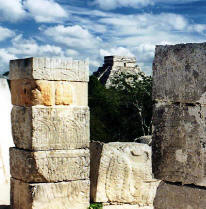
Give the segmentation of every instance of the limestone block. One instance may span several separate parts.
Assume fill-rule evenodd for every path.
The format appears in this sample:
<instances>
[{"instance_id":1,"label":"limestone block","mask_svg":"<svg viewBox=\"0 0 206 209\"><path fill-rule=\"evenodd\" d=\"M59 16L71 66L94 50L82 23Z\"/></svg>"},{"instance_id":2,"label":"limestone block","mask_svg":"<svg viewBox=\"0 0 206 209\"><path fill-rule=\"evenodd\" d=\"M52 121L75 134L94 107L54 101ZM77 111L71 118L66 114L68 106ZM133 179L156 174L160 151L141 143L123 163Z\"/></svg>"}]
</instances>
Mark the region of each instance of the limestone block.
<instances>
[{"instance_id":1,"label":"limestone block","mask_svg":"<svg viewBox=\"0 0 206 209\"><path fill-rule=\"evenodd\" d=\"M158 188L156 196L154 202L154 208L157 209L204 209L206 205L206 192L205 188L200 188L185 186L177 185L161 182L161 183Z\"/></svg>"},{"instance_id":2,"label":"limestone block","mask_svg":"<svg viewBox=\"0 0 206 209\"><path fill-rule=\"evenodd\" d=\"M153 171L155 178L160 179L171 182L180 182L183 184L194 184L202 186L206 186L206 165L205 161L206 157L206 120L205 122L206 114L206 107L197 105L195 106L191 106L180 104L173 104L159 103L155 105L153 116L153 127L154 125L152 148L153 146Z\"/></svg>"},{"instance_id":3,"label":"limestone block","mask_svg":"<svg viewBox=\"0 0 206 209\"><path fill-rule=\"evenodd\" d=\"M160 46L156 47L155 57L153 65L153 99L156 100L176 102L189 103L199 103L206 104L206 52L205 54L206 47L206 43L195 43L191 44L184 44Z\"/></svg>"},{"instance_id":4,"label":"limestone block","mask_svg":"<svg viewBox=\"0 0 206 209\"><path fill-rule=\"evenodd\" d=\"M69 105L88 106L88 84L85 82L79 82L57 81L34 80L25 79L20 80L11 80L11 88L12 104L15 105L23 106L44 105L48 106L57 105Z\"/></svg>"},{"instance_id":5,"label":"limestone block","mask_svg":"<svg viewBox=\"0 0 206 209\"><path fill-rule=\"evenodd\" d=\"M60 80L75 81L79 81L88 82L89 78L89 65L87 61L80 61L69 59L50 58L36 57L30 57L32 58L23 59L11 60L10 63L10 80L25 79L31 79L52 80Z\"/></svg>"},{"instance_id":6,"label":"limestone block","mask_svg":"<svg viewBox=\"0 0 206 209\"><path fill-rule=\"evenodd\" d=\"M89 111L88 107L60 107L60 106L51 108L51 107L34 106L32 107L24 107L14 106L11 113L12 129L13 139L16 147L29 150L41 150L76 149L89 147Z\"/></svg>"},{"instance_id":7,"label":"limestone block","mask_svg":"<svg viewBox=\"0 0 206 209\"><path fill-rule=\"evenodd\" d=\"M124 205L107 205L103 206L103 209L154 209L154 207L152 206L143 206L143 207L136 205L122 204Z\"/></svg>"},{"instance_id":8,"label":"limestone block","mask_svg":"<svg viewBox=\"0 0 206 209\"><path fill-rule=\"evenodd\" d=\"M138 205L133 205L125 204L123 205L107 205L103 206L103 209L154 209L154 207L152 206L144 206L142 207Z\"/></svg>"},{"instance_id":9,"label":"limestone block","mask_svg":"<svg viewBox=\"0 0 206 209\"><path fill-rule=\"evenodd\" d=\"M136 62L132 63L128 63L124 64L127 66L125 67L133 68L137 66Z\"/></svg>"},{"instance_id":10,"label":"limestone block","mask_svg":"<svg viewBox=\"0 0 206 209\"><path fill-rule=\"evenodd\" d=\"M138 204L140 206L152 206L156 191L159 181L152 177L151 152L151 147L145 144L131 143L120 143L115 143L102 144L98 143L91 143L90 149L91 153L91 171L90 175L91 183L91 198L93 202L108 202L117 204L122 203Z\"/></svg>"},{"instance_id":11,"label":"limestone block","mask_svg":"<svg viewBox=\"0 0 206 209\"><path fill-rule=\"evenodd\" d=\"M124 67L124 62L114 62L113 65L113 67Z\"/></svg>"},{"instance_id":12,"label":"limestone block","mask_svg":"<svg viewBox=\"0 0 206 209\"><path fill-rule=\"evenodd\" d=\"M10 166L11 176L16 179L21 180L25 182L57 182L75 180L81 180L89 178L89 165L90 161L89 150L80 149L78 150L70 150L36 151L34 152L22 150L15 148L10 148Z\"/></svg>"},{"instance_id":13,"label":"limestone block","mask_svg":"<svg viewBox=\"0 0 206 209\"><path fill-rule=\"evenodd\" d=\"M11 178L11 208L14 209L87 209L89 206L89 180L81 181L76 181L56 183L43 183L35 184L25 183L21 181Z\"/></svg>"}]
</instances>

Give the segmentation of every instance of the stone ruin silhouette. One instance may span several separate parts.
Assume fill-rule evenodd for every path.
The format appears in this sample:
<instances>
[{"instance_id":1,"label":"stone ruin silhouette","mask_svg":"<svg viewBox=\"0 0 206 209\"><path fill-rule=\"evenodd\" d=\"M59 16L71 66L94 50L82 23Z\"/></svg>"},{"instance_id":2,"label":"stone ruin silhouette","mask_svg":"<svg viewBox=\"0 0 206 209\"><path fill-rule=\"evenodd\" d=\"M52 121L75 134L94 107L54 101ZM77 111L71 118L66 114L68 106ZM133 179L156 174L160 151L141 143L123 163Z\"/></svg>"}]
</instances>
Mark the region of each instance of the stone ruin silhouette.
<instances>
[{"instance_id":1,"label":"stone ruin silhouette","mask_svg":"<svg viewBox=\"0 0 206 209\"><path fill-rule=\"evenodd\" d=\"M90 201L103 203L103 209L206 209L206 175L205 171L206 147L206 119L206 43L198 44L184 44L160 46L156 46L155 58L153 64L153 99L154 103L153 116L153 133L152 148L146 144L134 143L109 143L89 142L89 115L87 86L88 80L88 63L83 61L45 58L33 58L10 61L11 94L13 107L11 116L13 139L16 147L10 149L11 191L11 208L16 209L85 209L89 207Z\"/></svg>"}]
</instances>

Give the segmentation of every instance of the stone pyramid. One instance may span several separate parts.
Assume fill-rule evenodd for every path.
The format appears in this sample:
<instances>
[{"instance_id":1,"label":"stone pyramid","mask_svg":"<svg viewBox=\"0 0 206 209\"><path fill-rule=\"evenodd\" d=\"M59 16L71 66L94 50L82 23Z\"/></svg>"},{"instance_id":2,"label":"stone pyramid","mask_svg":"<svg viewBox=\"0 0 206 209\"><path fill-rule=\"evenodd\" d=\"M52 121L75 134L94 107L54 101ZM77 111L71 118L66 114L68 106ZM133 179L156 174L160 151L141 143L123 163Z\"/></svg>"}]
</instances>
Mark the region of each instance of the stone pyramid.
<instances>
[{"instance_id":1,"label":"stone pyramid","mask_svg":"<svg viewBox=\"0 0 206 209\"><path fill-rule=\"evenodd\" d=\"M99 67L98 71L93 74L93 75L97 77L100 82L108 88L112 85L112 79L116 76L122 73L128 73L133 75L137 74L142 71L141 70L139 66L137 65L135 57L116 56L105 56L104 59L104 63L102 67Z\"/></svg>"}]
</instances>

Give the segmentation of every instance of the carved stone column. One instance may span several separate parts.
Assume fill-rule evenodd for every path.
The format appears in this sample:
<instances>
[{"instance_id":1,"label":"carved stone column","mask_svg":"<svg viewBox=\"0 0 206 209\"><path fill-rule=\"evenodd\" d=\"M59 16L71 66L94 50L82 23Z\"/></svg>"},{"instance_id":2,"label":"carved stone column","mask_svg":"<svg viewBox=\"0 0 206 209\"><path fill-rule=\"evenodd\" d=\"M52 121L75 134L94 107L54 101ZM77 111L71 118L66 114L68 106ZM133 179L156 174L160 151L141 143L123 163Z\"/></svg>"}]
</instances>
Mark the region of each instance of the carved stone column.
<instances>
[{"instance_id":1,"label":"carved stone column","mask_svg":"<svg viewBox=\"0 0 206 209\"><path fill-rule=\"evenodd\" d=\"M89 167L90 162L89 145L89 119L88 96L88 63L83 61L76 61L64 59L44 58L27 58L29 59L16 60L10 61L10 72L11 88L13 109L11 114L13 139L16 147L10 149L11 191L11 204L13 209L87 209L89 205Z\"/></svg>"},{"instance_id":2,"label":"carved stone column","mask_svg":"<svg viewBox=\"0 0 206 209\"><path fill-rule=\"evenodd\" d=\"M206 190L201 187L206 187L206 119L206 43L198 44L181 44L175 45L157 46L153 67L153 99L155 102L153 114L153 124L154 128L153 137L153 170L155 178L164 180L157 191L157 196L154 205L156 209L169 209L192 208L200 209L205 207Z\"/></svg>"}]
</instances>

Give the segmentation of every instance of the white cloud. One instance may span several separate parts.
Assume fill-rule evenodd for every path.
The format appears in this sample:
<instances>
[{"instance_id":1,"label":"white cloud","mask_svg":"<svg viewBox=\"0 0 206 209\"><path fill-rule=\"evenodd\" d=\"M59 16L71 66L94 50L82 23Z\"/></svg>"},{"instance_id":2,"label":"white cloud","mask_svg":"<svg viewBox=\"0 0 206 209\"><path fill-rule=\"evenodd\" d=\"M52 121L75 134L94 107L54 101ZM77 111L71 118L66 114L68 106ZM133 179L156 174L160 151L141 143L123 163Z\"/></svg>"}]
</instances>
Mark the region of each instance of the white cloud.
<instances>
[{"instance_id":1,"label":"white cloud","mask_svg":"<svg viewBox=\"0 0 206 209\"><path fill-rule=\"evenodd\" d=\"M95 0L93 3L93 4L98 5L101 9L106 10L110 10L123 7L128 7L139 8L144 7L150 5L154 4L153 3L153 0Z\"/></svg>"},{"instance_id":2,"label":"white cloud","mask_svg":"<svg viewBox=\"0 0 206 209\"><path fill-rule=\"evenodd\" d=\"M41 45L39 45L36 41L32 39L28 39L28 40L23 38L22 35L17 35L12 41L12 47L9 47L8 50L11 53L20 56L24 57L33 56L63 56L64 54L61 48L57 46L47 44Z\"/></svg>"},{"instance_id":3,"label":"white cloud","mask_svg":"<svg viewBox=\"0 0 206 209\"><path fill-rule=\"evenodd\" d=\"M67 55L70 56L75 57L79 55L78 51L71 49L67 49L66 52Z\"/></svg>"},{"instance_id":4,"label":"white cloud","mask_svg":"<svg viewBox=\"0 0 206 209\"><path fill-rule=\"evenodd\" d=\"M151 0L154 1L157 3L161 3L174 4L182 4L194 2L201 1L205 1L203 0L166 0L168 1L162 0Z\"/></svg>"},{"instance_id":5,"label":"white cloud","mask_svg":"<svg viewBox=\"0 0 206 209\"><path fill-rule=\"evenodd\" d=\"M6 39L14 36L15 34L16 33L11 30L7 28L1 27L0 25L0 41L2 41Z\"/></svg>"},{"instance_id":6,"label":"white cloud","mask_svg":"<svg viewBox=\"0 0 206 209\"><path fill-rule=\"evenodd\" d=\"M26 0L24 3L24 7L28 10L35 20L37 22L59 22L63 19L67 17L68 17L68 15L67 13L61 5L57 3L53 0Z\"/></svg>"},{"instance_id":7,"label":"white cloud","mask_svg":"<svg viewBox=\"0 0 206 209\"><path fill-rule=\"evenodd\" d=\"M108 50L102 49L100 49L99 54L100 52L100 56L114 56L112 55L123 56L134 57L134 55L129 49L122 47L118 47L116 48L112 48Z\"/></svg>"},{"instance_id":8,"label":"white cloud","mask_svg":"<svg viewBox=\"0 0 206 209\"><path fill-rule=\"evenodd\" d=\"M26 13L24 9L23 10L22 0L0 0L0 20L4 20L8 21L15 22L19 20L24 18L26 15Z\"/></svg>"},{"instance_id":9,"label":"white cloud","mask_svg":"<svg viewBox=\"0 0 206 209\"><path fill-rule=\"evenodd\" d=\"M68 46L74 49L89 49L96 48L98 47L101 40L99 37L96 37L87 30L82 27L78 25L71 26L57 25L59 26L49 27L46 30L45 28L44 34L52 38L52 40L56 41L57 42Z\"/></svg>"},{"instance_id":10,"label":"white cloud","mask_svg":"<svg viewBox=\"0 0 206 209\"><path fill-rule=\"evenodd\" d=\"M98 61L94 60L89 60L89 64L97 68L100 67L100 63Z\"/></svg>"},{"instance_id":11,"label":"white cloud","mask_svg":"<svg viewBox=\"0 0 206 209\"><path fill-rule=\"evenodd\" d=\"M158 3L171 4L181 4L194 2L201 1L199 0L95 0L91 3L94 5L96 5L100 7L101 9L106 10L113 10L118 8L127 7L136 8L140 8L145 7L151 5L157 5Z\"/></svg>"},{"instance_id":12,"label":"white cloud","mask_svg":"<svg viewBox=\"0 0 206 209\"><path fill-rule=\"evenodd\" d=\"M108 17L102 17L96 22L103 24L108 28L109 33L108 31L105 35L106 42L102 47L100 51L100 56L111 55L115 50L107 50L112 48L117 49L120 47L128 49L137 59L138 64L142 62L143 70L149 72L152 68L152 62L154 55L155 45L164 44L172 44L192 42L199 42L203 41L198 34L194 35L193 32L198 33L203 35L206 30L206 26L202 24L194 24L188 19L181 15L169 13L154 14L150 14L146 13L134 15L122 15L113 13L109 13ZM122 54L127 55L127 54L124 50Z\"/></svg>"},{"instance_id":13,"label":"white cloud","mask_svg":"<svg viewBox=\"0 0 206 209\"><path fill-rule=\"evenodd\" d=\"M8 52L6 49L0 48L0 73L5 73L3 72L9 71L9 61L13 59L14 59L18 58L14 55Z\"/></svg>"},{"instance_id":14,"label":"white cloud","mask_svg":"<svg viewBox=\"0 0 206 209\"><path fill-rule=\"evenodd\" d=\"M41 45L39 44L34 40L30 38L31 39L24 39L22 35L17 35L16 37L12 39L11 44L12 46L9 47L4 49L0 48L0 73L4 72L9 70L9 60L14 59L20 58L24 58L34 56L41 57L39 56L56 57L65 57L65 55L64 51L61 47L53 45L45 44Z\"/></svg>"},{"instance_id":15,"label":"white cloud","mask_svg":"<svg viewBox=\"0 0 206 209\"><path fill-rule=\"evenodd\" d=\"M183 16L175 14L169 13L163 13L155 15L153 14L143 13L145 14L133 15L116 15L100 19L99 22L108 25L110 25L119 30L120 34L125 35L138 35L143 33L146 34L150 33L155 30L159 31L161 30L165 31L174 30L186 30L188 25L188 22Z\"/></svg>"},{"instance_id":16,"label":"white cloud","mask_svg":"<svg viewBox=\"0 0 206 209\"><path fill-rule=\"evenodd\" d=\"M201 34L205 32L206 30L206 24L194 24L189 26L189 30L192 32L196 32Z\"/></svg>"},{"instance_id":17,"label":"white cloud","mask_svg":"<svg viewBox=\"0 0 206 209\"><path fill-rule=\"evenodd\" d=\"M53 0L0 0L0 20L7 21L15 22L20 20L26 17L30 17L34 18L36 22L45 22L47 23L60 22L69 16L68 15L68 14L64 8L59 4Z\"/></svg>"}]
</instances>

